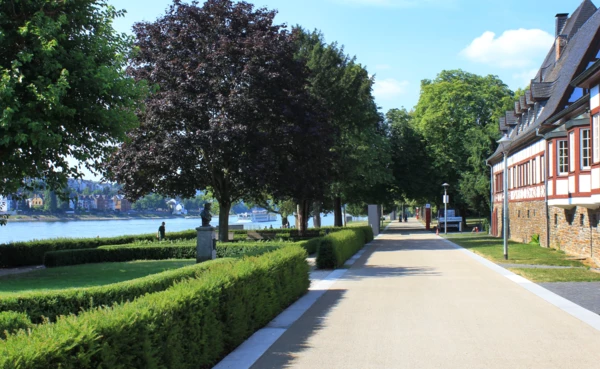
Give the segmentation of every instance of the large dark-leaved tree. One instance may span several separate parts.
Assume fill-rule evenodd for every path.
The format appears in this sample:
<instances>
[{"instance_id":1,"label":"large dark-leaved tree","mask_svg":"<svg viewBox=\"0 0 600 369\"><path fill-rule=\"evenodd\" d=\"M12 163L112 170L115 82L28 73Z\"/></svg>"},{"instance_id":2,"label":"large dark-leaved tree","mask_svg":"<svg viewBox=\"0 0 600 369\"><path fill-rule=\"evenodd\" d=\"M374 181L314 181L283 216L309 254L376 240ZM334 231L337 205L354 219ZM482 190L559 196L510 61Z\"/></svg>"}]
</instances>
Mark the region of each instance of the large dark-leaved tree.
<instances>
[{"instance_id":1,"label":"large dark-leaved tree","mask_svg":"<svg viewBox=\"0 0 600 369\"><path fill-rule=\"evenodd\" d=\"M114 178L124 185L124 192L133 201L151 192L186 198L194 196L197 189L209 189L220 204L219 223L220 240L227 240L228 216L231 205L240 199L254 198L267 191L279 197L310 198L315 188L319 189L323 184L310 184L311 179L323 181L321 175L327 173L327 159L317 163L314 159L327 154L330 132L321 105L306 92L307 73L304 63L294 58L295 46L292 35L282 26L273 24L275 12L263 8L257 9L245 2L234 3L228 0L209 0L202 6L175 1L166 14L153 23L137 23L134 27L138 51L128 71L138 80L147 80L153 91L146 101L146 109L140 113L141 126L129 134L129 141L122 146L109 165Z\"/></svg>"},{"instance_id":2,"label":"large dark-leaved tree","mask_svg":"<svg viewBox=\"0 0 600 369\"><path fill-rule=\"evenodd\" d=\"M112 26L113 20L123 14L101 0L53 1L43 0L0 1L0 133L0 194L10 194L38 183L30 178L43 179L49 188L66 188L67 178L81 175L81 168L69 161L70 157L86 162L95 167L111 154L113 147L124 139L126 130L137 125L135 109L143 91L124 71L132 41L129 36L116 33Z\"/></svg>"}]
</instances>

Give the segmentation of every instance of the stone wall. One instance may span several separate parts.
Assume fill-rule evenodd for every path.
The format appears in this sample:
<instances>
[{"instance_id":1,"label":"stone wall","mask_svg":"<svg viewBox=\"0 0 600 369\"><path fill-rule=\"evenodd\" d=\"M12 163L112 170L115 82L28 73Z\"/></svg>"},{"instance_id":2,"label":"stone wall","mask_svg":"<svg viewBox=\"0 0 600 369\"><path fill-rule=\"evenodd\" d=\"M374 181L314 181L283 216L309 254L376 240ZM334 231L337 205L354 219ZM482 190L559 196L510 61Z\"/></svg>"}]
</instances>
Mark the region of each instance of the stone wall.
<instances>
[{"instance_id":1,"label":"stone wall","mask_svg":"<svg viewBox=\"0 0 600 369\"><path fill-rule=\"evenodd\" d=\"M600 209L594 210L579 207L569 210L553 207L549 207L550 217L550 247L561 250L572 256L583 257L590 257L600 266L600 228L598 224L600 217ZM530 243L532 235L536 234L540 235L540 245L546 248L545 201L533 201L531 202L517 202L509 203L509 239L523 243ZM503 228L502 203L495 203L494 208L496 216L497 227L494 236L502 238L503 234Z\"/></svg>"},{"instance_id":2,"label":"stone wall","mask_svg":"<svg viewBox=\"0 0 600 369\"><path fill-rule=\"evenodd\" d=\"M570 210L566 210L561 208L550 207L550 233L551 237L550 242L551 247L562 250L571 255L582 257L591 257L597 264L600 260L600 230L598 227L598 219L600 219L600 211L579 207Z\"/></svg>"}]
</instances>

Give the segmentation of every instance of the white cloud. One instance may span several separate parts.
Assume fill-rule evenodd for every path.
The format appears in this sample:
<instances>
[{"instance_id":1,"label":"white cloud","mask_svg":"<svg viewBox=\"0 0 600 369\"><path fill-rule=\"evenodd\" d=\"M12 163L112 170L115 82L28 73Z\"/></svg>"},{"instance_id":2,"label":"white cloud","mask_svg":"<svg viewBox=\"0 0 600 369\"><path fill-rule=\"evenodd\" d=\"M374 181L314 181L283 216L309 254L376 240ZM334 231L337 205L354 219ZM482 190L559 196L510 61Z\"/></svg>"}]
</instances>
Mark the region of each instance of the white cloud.
<instances>
[{"instance_id":1,"label":"white cloud","mask_svg":"<svg viewBox=\"0 0 600 369\"><path fill-rule=\"evenodd\" d=\"M484 32L481 36L473 40L470 45L461 51L460 55L474 62L486 64L503 68L529 68L538 63L546 54L554 41L555 37L540 29L520 29L516 30L507 30L497 38L494 32L488 31Z\"/></svg>"},{"instance_id":2,"label":"white cloud","mask_svg":"<svg viewBox=\"0 0 600 369\"><path fill-rule=\"evenodd\" d=\"M446 6L454 4L454 0L332 0L338 3L353 5L387 7L408 8L412 8L428 6Z\"/></svg>"},{"instance_id":3,"label":"white cloud","mask_svg":"<svg viewBox=\"0 0 600 369\"><path fill-rule=\"evenodd\" d=\"M520 88L529 87L532 78L533 79L534 78L538 71L538 69L532 69L530 70L529 70L518 73L513 74L512 77L515 82Z\"/></svg>"},{"instance_id":4,"label":"white cloud","mask_svg":"<svg viewBox=\"0 0 600 369\"><path fill-rule=\"evenodd\" d=\"M373 94L377 99L384 100L388 100L393 99L405 93L409 83L408 81L400 81L390 78L379 81L376 81L373 90Z\"/></svg>"}]
</instances>

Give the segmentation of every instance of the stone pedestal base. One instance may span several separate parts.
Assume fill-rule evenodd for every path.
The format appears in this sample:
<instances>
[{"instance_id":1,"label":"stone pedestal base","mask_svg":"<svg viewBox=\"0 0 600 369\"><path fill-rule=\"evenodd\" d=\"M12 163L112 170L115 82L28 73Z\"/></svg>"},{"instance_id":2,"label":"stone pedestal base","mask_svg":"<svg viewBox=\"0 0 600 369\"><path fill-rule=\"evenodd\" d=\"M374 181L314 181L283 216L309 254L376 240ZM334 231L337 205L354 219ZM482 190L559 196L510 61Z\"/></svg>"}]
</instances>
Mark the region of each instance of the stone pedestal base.
<instances>
[{"instance_id":1,"label":"stone pedestal base","mask_svg":"<svg viewBox=\"0 0 600 369\"><path fill-rule=\"evenodd\" d=\"M196 259L197 263L203 262L209 260L216 259L216 250L214 250L214 242L213 238L214 232L214 228L210 226L206 227L200 227L196 228L197 232L197 236Z\"/></svg>"}]
</instances>

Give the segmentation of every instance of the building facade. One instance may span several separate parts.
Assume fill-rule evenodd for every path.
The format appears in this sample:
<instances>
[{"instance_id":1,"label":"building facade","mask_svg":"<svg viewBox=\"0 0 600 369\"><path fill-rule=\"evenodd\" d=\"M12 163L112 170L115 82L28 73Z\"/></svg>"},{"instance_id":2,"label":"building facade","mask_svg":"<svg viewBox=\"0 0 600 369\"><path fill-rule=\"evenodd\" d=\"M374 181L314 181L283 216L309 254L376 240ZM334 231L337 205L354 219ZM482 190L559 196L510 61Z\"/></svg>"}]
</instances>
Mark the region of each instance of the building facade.
<instances>
[{"instance_id":1,"label":"building facade","mask_svg":"<svg viewBox=\"0 0 600 369\"><path fill-rule=\"evenodd\" d=\"M508 193L508 232L511 239L521 242L528 242L538 237L542 246L558 248L576 256L591 257L600 263L600 230L597 223L600 218L600 130L598 114L600 110L599 84L600 80L600 12L590 0L584 0L571 16L563 13L557 15L555 21L556 27L555 42L530 86L515 104L514 110L508 111L500 120L500 129L508 139L488 160L492 170L492 192L494 203L492 214L492 233L500 238L503 231L503 207L504 193ZM504 190L505 176L507 176L508 188ZM508 168L505 172L505 154Z\"/></svg>"}]
</instances>

